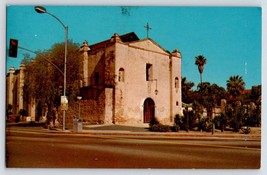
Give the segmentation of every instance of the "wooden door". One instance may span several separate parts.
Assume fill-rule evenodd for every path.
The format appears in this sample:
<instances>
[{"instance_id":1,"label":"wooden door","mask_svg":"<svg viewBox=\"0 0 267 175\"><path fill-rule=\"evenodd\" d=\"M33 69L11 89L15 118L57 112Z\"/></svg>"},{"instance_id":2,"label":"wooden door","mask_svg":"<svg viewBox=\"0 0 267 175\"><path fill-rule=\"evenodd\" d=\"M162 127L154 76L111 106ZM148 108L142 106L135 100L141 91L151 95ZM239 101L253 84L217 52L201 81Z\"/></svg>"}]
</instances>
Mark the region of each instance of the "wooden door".
<instances>
[{"instance_id":1,"label":"wooden door","mask_svg":"<svg viewBox=\"0 0 267 175\"><path fill-rule=\"evenodd\" d=\"M152 119L153 118L155 117L155 105L154 101L150 98L147 98L144 103L144 123L149 123Z\"/></svg>"}]
</instances>

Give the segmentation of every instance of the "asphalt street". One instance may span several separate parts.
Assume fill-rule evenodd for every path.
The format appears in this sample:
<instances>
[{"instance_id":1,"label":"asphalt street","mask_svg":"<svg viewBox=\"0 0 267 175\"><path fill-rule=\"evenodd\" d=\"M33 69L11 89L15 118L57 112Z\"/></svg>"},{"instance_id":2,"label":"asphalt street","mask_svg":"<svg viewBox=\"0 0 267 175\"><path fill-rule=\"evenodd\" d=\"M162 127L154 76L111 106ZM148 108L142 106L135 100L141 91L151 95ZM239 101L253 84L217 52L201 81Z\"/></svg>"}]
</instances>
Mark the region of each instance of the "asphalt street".
<instances>
[{"instance_id":1,"label":"asphalt street","mask_svg":"<svg viewBox=\"0 0 267 175\"><path fill-rule=\"evenodd\" d=\"M104 131L88 131L80 133L53 131L47 130L40 128L34 128L8 127L6 134L6 166L9 168L101 168L151 168L157 169L166 168L177 169L181 168L186 169L190 168L205 169L225 169L256 169L260 168L261 156L261 139L257 136L249 136L240 135L240 137L235 135L231 137L216 136L196 135L184 134L169 135L165 133L155 134L140 132L124 132L120 131L114 132Z\"/></svg>"}]
</instances>

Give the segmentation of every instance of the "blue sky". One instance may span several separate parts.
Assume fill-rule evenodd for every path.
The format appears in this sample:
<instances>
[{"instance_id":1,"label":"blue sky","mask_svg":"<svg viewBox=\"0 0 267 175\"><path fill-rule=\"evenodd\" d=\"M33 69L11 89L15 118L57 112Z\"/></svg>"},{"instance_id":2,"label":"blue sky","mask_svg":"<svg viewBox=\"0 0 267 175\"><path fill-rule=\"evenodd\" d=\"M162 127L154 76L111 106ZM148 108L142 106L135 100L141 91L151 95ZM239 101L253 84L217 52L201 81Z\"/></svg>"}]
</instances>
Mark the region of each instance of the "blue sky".
<instances>
[{"instance_id":1,"label":"blue sky","mask_svg":"<svg viewBox=\"0 0 267 175\"><path fill-rule=\"evenodd\" d=\"M92 44L108 39L115 33L121 35L132 31L136 33L140 39L146 38L146 29L143 27L148 23L152 29L149 33L149 37L167 50L172 51L177 48L182 54L182 76L186 77L188 81L192 81L197 85L199 82L199 73L195 64L195 57L199 55L204 55L207 60L203 74L203 80L226 87L226 81L233 75L238 75L242 76L246 84L246 88L251 88L251 86L261 84L261 8L253 7L155 7L136 6L126 7L115 6L111 7L89 6L45 6L48 11L58 17L63 23L69 27L69 38L75 42L81 43L85 40ZM18 39L20 46L36 51L41 50L48 49L55 43L64 42L64 28L53 18L46 14L39 14L34 11L34 6L7 6L7 49L8 47L10 38ZM7 71L11 66L18 67L26 51L20 50L18 58L13 58L7 57Z\"/></svg>"}]
</instances>

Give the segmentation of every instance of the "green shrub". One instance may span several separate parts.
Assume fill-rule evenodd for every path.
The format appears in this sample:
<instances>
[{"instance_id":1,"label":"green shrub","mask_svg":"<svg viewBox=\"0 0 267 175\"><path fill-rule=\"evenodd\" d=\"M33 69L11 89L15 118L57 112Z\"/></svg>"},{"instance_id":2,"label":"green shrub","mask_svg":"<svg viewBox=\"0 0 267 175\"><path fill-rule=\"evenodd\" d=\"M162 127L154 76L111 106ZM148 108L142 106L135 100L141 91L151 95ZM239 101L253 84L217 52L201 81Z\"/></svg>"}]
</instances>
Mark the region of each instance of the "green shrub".
<instances>
[{"instance_id":1,"label":"green shrub","mask_svg":"<svg viewBox=\"0 0 267 175\"><path fill-rule=\"evenodd\" d=\"M176 114L174 120L174 124L177 126L181 126L182 122L181 121L181 116L178 114Z\"/></svg>"},{"instance_id":2,"label":"green shrub","mask_svg":"<svg viewBox=\"0 0 267 175\"><path fill-rule=\"evenodd\" d=\"M7 118L7 122L10 123L15 122L15 120L17 117L17 116L13 114L14 115L9 115Z\"/></svg>"},{"instance_id":3,"label":"green shrub","mask_svg":"<svg viewBox=\"0 0 267 175\"><path fill-rule=\"evenodd\" d=\"M149 128L149 130L155 132L170 132L171 131L170 126L166 125L165 125L158 123L159 124L151 125Z\"/></svg>"},{"instance_id":4,"label":"green shrub","mask_svg":"<svg viewBox=\"0 0 267 175\"><path fill-rule=\"evenodd\" d=\"M176 125L172 127L171 128L173 132L179 132L180 130L180 126Z\"/></svg>"},{"instance_id":5,"label":"green shrub","mask_svg":"<svg viewBox=\"0 0 267 175\"><path fill-rule=\"evenodd\" d=\"M16 123L20 122L20 116L16 116L15 120L15 124Z\"/></svg>"},{"instance_id":6,"label":"green shrub","mask_svg":"<svg viewBox=\"0 0 267 175\"><path fill-rule=\"evenodd\" d=\"M207 118L203 118L199 121L199 125L198 130L201 131L206 131L207 127L206 124Z\"/></svg>"},{"instance_id":7,"label":"green shrub","mask_svg":"<svg viewBox=\"0 0 267 175\"><path fill-rule=\"evenodd\" d=\"M249 134L251 131L252 130L248 127L242 127L241 130L244 134Z\"/></svg>"},{"instance_id":8,"label":"green shrub","mask_svg":"<svg viewBox=\"0 0 267 175\"><path fill-rule=\"evenodd\" d=\"M178 114L176 114L174 120L174 126L171 128L173 132L179 132L182 125L181 116Z\"/></svg>"},{"instance_id":9,"label":"green shrub","mask_svg":"<svg viewBox=\"0 0 267 175\"><path fill-rule=\"evenodd\" d=\"M150 127L154 125L158 125L160 123L157 119L156 117L153 117L150 122L149 125Z\"/></svg>"},{"instance_id":10,"label":"green shrub","mask_svg":"<svg viewBox=\"0 0 267 175\"><path fill-rule=\"evenodd\" d=\"M213 125L214 121L212 119L206 118L202 118L199 122L198 130L201 131L211 132L212 130Z\"/></svg>"},{"instance_id":11,"label":"green shrub","mask_svg":"<svg viewBox=\"0 0 267 175\"><path fill-rule=\"evenodd\" d=\"M20 109L19 111L19 115L23 116L27 116L28 114L28 112L24 109Z\"/></svg>"},{"instance_id":12,"label":"green shrub","mask_svg":"<svg viewBox=\"0 0 267 175\"><path fill-rule=\"evenodd\" d=\"M206 124L206 132L212 132L213 124L213 120L211 119L207 119Z\"/></svg>"},{"instance_id":13,"label":"green shrub","mask_svg":"<svg viewBox=\"0 0 267 175\"><path fill-rule=\"evenodd\" d=\"M6 113L8 116L14 113L12 112L13 106L10 104L8 104L7 109L7 113Z\"/></svg>"},{"instance_id":14,"label":"green shrub","mask_svg":"<svg viewBox=\"0 0 267 175\"><path fill-rule=\"evenodd\" d=\"M239 121L235 120L234 120L232 124L232 129L233 127L234 132L239 132L239 129L241 129L241 123Z\"/></svg>"}]
</instances>

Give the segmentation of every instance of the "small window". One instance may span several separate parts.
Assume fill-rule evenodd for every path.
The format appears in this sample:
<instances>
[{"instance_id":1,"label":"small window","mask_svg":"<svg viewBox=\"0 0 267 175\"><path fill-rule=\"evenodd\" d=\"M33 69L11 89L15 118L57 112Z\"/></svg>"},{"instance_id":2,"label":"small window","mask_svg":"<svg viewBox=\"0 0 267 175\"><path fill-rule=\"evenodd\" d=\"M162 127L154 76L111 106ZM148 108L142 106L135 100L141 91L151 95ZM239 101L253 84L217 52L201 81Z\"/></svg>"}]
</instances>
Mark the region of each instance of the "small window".
<instances>
[{"instance_id":1,"label":"small window","mask_svg":"<svg viewBox=\"0 0 267 175\"><path fill-rule=\"evenodd\" d=\"M175 79L175 86L176 92L178 92L179 84L179 80L177 76Z\"/></svg>"},{"instance_id":2,"label":"small window","mask_svg":"<svg viewBox=\"0 0 267 175\"><path fill-rule=\"evenodd\" d=\"M122 68L119 69L119 74L118 81L120 82L124 82L124 69Z\"/></svg>"},{"instance_id":3,"label":"small window","mask_svg":"<svg viewBox=\"0 0 267 175\"><path fill-rule=\"evenodd\" d=\"M153 68L152 64L146 64L146 81L150 81L153 80L153 71L152 66Z\"/></svg>"}]
</instances>

